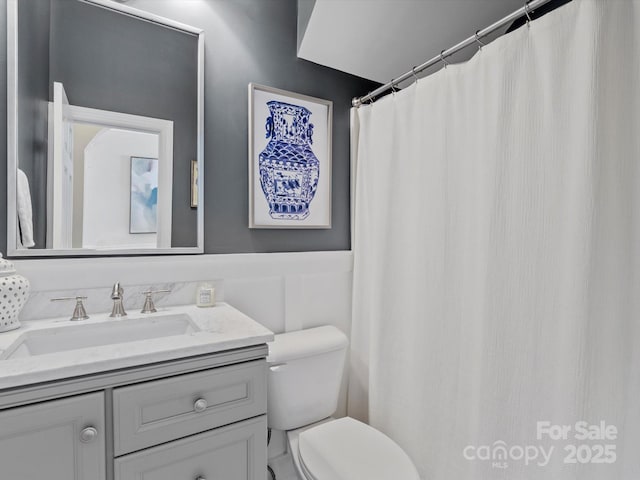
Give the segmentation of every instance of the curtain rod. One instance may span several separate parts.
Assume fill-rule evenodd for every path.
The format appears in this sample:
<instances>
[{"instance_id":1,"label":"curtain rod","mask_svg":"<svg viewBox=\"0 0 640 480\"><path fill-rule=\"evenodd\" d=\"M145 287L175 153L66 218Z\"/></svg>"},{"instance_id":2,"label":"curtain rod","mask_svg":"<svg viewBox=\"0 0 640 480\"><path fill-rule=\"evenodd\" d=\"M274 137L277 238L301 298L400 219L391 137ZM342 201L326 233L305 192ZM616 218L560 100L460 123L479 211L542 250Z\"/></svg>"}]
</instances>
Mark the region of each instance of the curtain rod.
<instances>
[{"instance_id":1,"label":"curtain rod","mask_svg":"<svg viewBox=\"0 0 640 480\"><path fill-rule=\"evenodd\" d=\"M505 25L525 16L530 20L530 15L534 9L547 3L552 0L532 0L525 3L525 5L502 19L483 29L459 43L448 49L443 51L437 56L416 67L397 78L361 97L356 97L352 99L352 106L357 107L386 91L392 89L400 83L414 76L418 73L441 61L446 64L445 58L452 55L474 43L481 43L479 40Z\"/></svg>"}]
</instances>

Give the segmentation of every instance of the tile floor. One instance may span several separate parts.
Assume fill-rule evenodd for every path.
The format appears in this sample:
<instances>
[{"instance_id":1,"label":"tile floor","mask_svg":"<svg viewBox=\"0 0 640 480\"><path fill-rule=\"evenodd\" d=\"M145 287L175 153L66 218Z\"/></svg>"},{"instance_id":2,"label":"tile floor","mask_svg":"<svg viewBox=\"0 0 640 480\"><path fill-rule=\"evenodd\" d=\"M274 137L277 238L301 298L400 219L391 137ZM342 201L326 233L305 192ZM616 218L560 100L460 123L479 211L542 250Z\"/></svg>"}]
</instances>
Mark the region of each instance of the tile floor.
<instances>
[{"instance_id":1,"label":"tile floor","mask_svg":"<svg viewBox=\"0 0 640 480\"><path fill-rule=\"evenodd\" d=\"M269 464L273 470L276 475L276 480L299 480L295 470L291 456L288 452L286 454L276 457L270 460ZM267 473L266 480L272 480L270 475L271 474Z\"/></svg>"}]
</instances>

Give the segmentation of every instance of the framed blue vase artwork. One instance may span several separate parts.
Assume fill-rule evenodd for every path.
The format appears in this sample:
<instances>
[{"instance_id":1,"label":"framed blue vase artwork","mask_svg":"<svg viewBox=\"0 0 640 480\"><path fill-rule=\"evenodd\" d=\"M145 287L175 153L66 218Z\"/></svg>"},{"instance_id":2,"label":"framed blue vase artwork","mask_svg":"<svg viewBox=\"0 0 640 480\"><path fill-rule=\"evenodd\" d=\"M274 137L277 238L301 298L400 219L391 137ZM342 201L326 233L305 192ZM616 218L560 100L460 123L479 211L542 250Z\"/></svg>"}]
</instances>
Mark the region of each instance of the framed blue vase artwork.
<instances>
[{"instance_id":1,"label":"framed blue vase artwork","mask_svg":"<svg viewBox=\"0 0 640 480\"><path fill-rule=\"evenodd\" d=\"M251 83L249 89L249 228L331 228L331 141L333 105L330 101Z\"/></svg>"}]
</instances>

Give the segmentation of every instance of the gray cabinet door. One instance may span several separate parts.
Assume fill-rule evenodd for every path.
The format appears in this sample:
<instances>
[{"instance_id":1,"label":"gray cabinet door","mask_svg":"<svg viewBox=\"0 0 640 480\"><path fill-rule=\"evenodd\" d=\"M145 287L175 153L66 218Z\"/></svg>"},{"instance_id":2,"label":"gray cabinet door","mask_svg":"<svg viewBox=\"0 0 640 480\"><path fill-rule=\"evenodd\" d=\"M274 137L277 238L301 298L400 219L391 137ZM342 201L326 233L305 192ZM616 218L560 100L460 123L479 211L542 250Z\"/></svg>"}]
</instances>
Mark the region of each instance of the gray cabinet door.
<instances>
[{"instance_id":1,"label":"gray cabinet door","mask_svg":"<svg viewBox=\"0 0 640 480\"><path fill-rule=\"evenodd\" d=\"M199 479L210 480L264 480L266 476L267 455L266 442L266 416L261 416L256 418L237 423L119 458L115 460L115 480L195 480Z\"/></svg>"},{"instance_id":2,"label":"gray cabinet door","mask_svg":"<svg viewBox=\"0 0 640 480\"><path fill-rule=\"evenodd\" d=\"M105 480L104 393L94 393L85 395L0 411L0 478L21 480Z\"/></svg>"}]
</instances>

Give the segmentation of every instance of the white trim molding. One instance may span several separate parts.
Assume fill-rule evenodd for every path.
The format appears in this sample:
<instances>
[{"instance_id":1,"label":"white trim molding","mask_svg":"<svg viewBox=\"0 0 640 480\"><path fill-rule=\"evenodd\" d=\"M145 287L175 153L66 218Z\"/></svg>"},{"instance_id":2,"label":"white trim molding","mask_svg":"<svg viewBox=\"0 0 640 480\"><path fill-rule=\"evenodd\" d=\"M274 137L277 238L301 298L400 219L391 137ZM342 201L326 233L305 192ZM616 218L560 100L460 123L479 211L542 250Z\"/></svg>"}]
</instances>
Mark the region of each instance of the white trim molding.
<instances>
[{"instance_id":1,"label":"white trim molding","mask_svg":"<svg viewBox=\"0 0 640 480\"><path fill-rule=\"evenodd\" d=\"M323 252L267 253L227 254L210 254L195 256L168 256L80 258L20 259L12 260L16 268L20 273L30 280L33 291L109 287L116 281L132 284L203 281L214 279L229 279L283 276L290 275L337 273L348 273L352 271L352 251L328 251Z\"/></svg>"}]
</instances>

